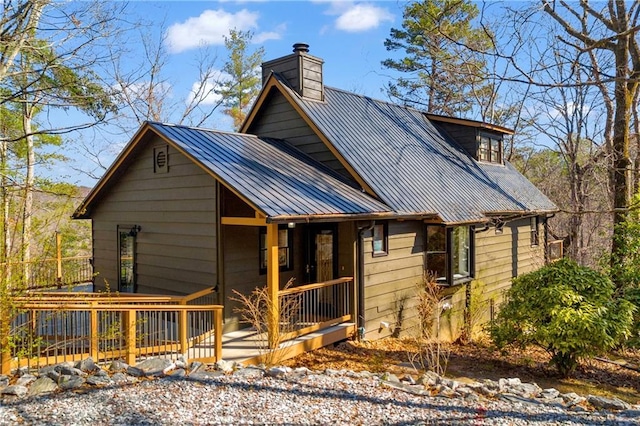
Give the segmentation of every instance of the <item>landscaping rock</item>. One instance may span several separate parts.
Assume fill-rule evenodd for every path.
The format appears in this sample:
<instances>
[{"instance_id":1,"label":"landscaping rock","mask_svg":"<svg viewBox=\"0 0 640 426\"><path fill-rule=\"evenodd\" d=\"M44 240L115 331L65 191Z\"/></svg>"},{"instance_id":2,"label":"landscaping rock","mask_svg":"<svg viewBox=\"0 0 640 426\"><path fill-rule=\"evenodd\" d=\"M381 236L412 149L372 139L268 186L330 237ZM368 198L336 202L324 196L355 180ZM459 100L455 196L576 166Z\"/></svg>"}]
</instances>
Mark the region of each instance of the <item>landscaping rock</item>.
<instances>
[{"instance_id":1,"label":"landscaping rock","mask_svg":"<svg viewBox=\"0 0 640 426\"><path fill-rule=\"evenodd\" d=\"M250 379L260 378L264 376L265 374L264 370L257 368L253 367L249 367L247 368L239 369L235 371L234 375Z\"/></svg>"},{"instance_id":2,"label":"landscaping rock","mask_svg":"<svg viewBox=\"0 0 640 426\"><path fill-rule=\"evenodd\" d=\"M567 406L572 406L580 404L586 401L585 397L580 396L573 392L570 393L562 394L561 397L564 401Z\"/></svg>"},{"instance_id":3,"label":"landscaping rock","mask_svg":"<svg viewBox=\"0 0 640 426\"><path fill-rule=\"evenodd\" d=\"M0 389L4 388L4 387L8 386L9 382L9 380L8 376L4 375L0 375Z\"/></svg>"},{"instance_id":4,"label":"landscaping rock","mask_svg":"<svg viewBox=\"0 0 640 426\"><path fill-rule=\"evenodd\" d=\"M553 388L547 388L542 391L539 396L542 398L551 400L554 399L558 398L560 396L560 392L557 389Z\"/></svg>"},{"instance_id":5,"label":"landscaping rock","mask_svg":"<svg viewBox=\"0 0 640 426\"><path fill-rule=\"evenodd\" d=\"M95 363L92 357L89 357L76 363L74 367L85 372L92 373L100 369Z\"/></svg>"},{"instance_id":6,"label":"landscaping rock","mask_svg":"<svg viewBox=\"0 0 640 426\"><path fill-rule=\"evenodd\" d=\"M0 394L7 395L12 395L20 397L24 396L28 393L28 389L26 386L18 385L11 385L4 388L0 391Z\"/></svg>"},{"instance_id":7,"label":"landscaping rock","mask_svg":"<svg viewBox=\"0 0 640 426\"><path fill-rule=\"evenodd\" d=\"M109 368L109 371L113 373L118 372L122 372L126 371L129 366L128 364L122 361L118 360L113 360Z\"/></svg>"},{"instance_id":8,"label":"landscaping rock","mask_svg":"<svg viewBox=\"0 0 640 426\"><path fill-rule=\"evenodd\" d=\"M169 370L174 368L174 365L171 360L162 358L151 358L137 363L135 367L131 367L126 371L129 372L130 368L135 374L128 373L131 375L138 377L144 376L151 377L161 376L165 374L165 370ZM143 372L141 376L137 376L136 374L141 373L139 372Z\"/></svg>"},{"instance_id":9,"label":"landscaping rock","mask_svg":"<svg viewBox=\"0 0 640 426\"><path fill-rule=\"evenodd\" d=\"M69 390L76 389L81 387L85 384L86 380L82 377L77 375L62 375L59 383L59 387L64 390Z\"/></svg>"},{"instance_id":10,"label":"landscaping rock","mask_svg":"<svg viewBox=\"0 0 640 426\"><path fill-rule=\"evenodd\" d=\"M114 382L112 380L109 376L105 376L93 375L86 379L86 383L87 383L93 386L101 386L108 385Z\"/></svg>"},{"instance_id":11,"label":"landscaping rock","mask_svg":"<svg viewBox=\"0 0 640 426\"><path fill-rule=\"evenodd\" d=\"M16 381L17 386L18 385L27 386L33 382L35 382L38 378L31 374L26 374L22 376Z\"/></svg>"},{"instance_id":12,"label":"landscaping rock","mask_svg":"<svg viewBox=\"0 0 640 426\"><path fill-rule=\"evenodd\" d=\"M587 400L593 407L597 409L616 410L623 410L630 409L630 405L627 403L617 398L609 398L600 396L588 395Z\"/></svg>"},{"instance_id":13,"label":"landscaping rock","mask_svg":"<svg viewBox=\"0 0 640 426\"><path fill-rule=\"evenodd\" d=\"M193 361L195 362L192 362L189 369L190 371L190 373L194 373L204 368L204 364L203 363L198 361Z\"/></svg>"},{"instance_id":14,"label":"landscaping rock","mask_svg":"<svg viewBox=\"0 0 640 426\"><path fill-rule=\"evenodd\" d=\"M49 393L55 391L58 387L56 383L48 377L44 376L39 378L32 383L29 389L28 395L33 396Z\"/></svg>"},{"instance_id":15,"label":"landscaping rock","mask_svg":"<svg viewBox=\"0 0 640 426\"><path fill-rule=\"evenodd\" d=\"M270 377L281 377L285 376L293 370L289 367L272 367L267 370L266 371L266 375Z\"/></svg>"},{"instance_id":16,"label":"landscaping rock","mask_svg":"<svg viewBox=\"0 0 640 426\"><path fill-rule=\"evenodd\" d=\"M236 366L234 361L231 361L220 360L215 363L216 369L217 369L227 374L231 373L235 370Z\"/></svg>"}]
</instances>

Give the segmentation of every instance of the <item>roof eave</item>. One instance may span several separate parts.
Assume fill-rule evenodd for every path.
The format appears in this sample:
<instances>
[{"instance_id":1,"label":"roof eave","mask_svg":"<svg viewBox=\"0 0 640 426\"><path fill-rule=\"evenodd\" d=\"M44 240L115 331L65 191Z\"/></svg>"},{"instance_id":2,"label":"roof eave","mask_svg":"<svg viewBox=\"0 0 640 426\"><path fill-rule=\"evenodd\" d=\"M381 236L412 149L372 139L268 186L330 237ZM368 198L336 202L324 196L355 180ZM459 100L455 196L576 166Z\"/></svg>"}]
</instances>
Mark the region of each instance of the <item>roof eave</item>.
<instances>
[{"instance_id":1,"label":"roof eave","mask_svg":"<svg viewBox=\"0 0 640 426\"><path fill-rule=\"evenodd\" d=\"M320 222L329 222L355 220L422 220L436 218L438 217L437 213L409 213L387 212L367 212L363 213L351 213L329 214L290 215L285 215L271 216L266 219L267 223L297 223Z\"/></svg>"},{"instance_id":2,"label":"roof eave","mask_svg":"<svg viewBox=\"0 0 640 426\"><path fill-rule=\"evenodd\" d=\"M499 132L504 134L511 135L515 134L515 130L501 126L483 122L474 120L451 117L435 114L429 113L425 113L425 116L430 120L438 122L443 122L462 125L472 127L479 128L487 130Z\"/></svg>"}]
</instances>

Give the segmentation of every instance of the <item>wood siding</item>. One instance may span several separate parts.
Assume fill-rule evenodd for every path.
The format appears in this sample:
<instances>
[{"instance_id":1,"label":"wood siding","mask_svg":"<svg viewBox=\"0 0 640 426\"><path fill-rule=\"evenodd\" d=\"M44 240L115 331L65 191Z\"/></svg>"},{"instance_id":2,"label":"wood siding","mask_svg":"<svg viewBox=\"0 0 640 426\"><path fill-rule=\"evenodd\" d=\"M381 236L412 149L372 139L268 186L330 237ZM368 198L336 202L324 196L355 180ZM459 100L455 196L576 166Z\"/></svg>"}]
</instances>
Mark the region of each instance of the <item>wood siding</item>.
<instances>
[{"instance_id":1,"label":"wood siding","mask_svg":"<svg viewBox=\"0 0 640 426\"><path fill-rule=\"evenodd\" d=\"M531 247L530 222L528 218L507 223L499 235L493 226L484 230L479 226L475 236L475 279L467 284L442 288L442 296L448 299L452 309L444 311L440 319L440 335L442 339L453 340L459 337L464 325L464 315L468 291L471 297L470 306L472 325L477 327L490 320L492 307L497 309L510 285L513 277L535 270L544 264L544 246L542 237L539 246ZM365 319L366 339L377 339L391 335L416 334L418 317L415 308L417 285L422 282L424 270L424 223L415 221L399 222L389 221L388 256L372 257L371 235L364 238L365 262ZM379 329L382 321L390 324L390 329ZM544 232L540 224L540 236Z\"/></svg>"},{"instance_id":2,"label":"wood siding","mask_svg":"<svg viewBox=\"0 0 640 426\"><path fill-rule=\"evenodd\" d=\"M216 213L215 180L192 162L173 148L169 148L169 173L155 174L153 166L153 148L167 143L157 138L148 138L143 144L135 157L124 173L92 213L93 227L94 269L98 274L95 280L97 289L103 289L108 285L111 291L117 290L118 248L117 225L140 225L142 230L137 234L136 246L137 289L138 293L188 294L216 284Z\"/></svg>"},{"instance_id":3,"label":"wood siding","mask_svg":"<svg viewBox=\"0 0 640 426\"><path fill-rule=\"evenodd\" d=\"M423 281L424 267L424 225L417 221L388 221L388 254L385 256L373 257L371 234L363 238L364 250L365 308L365 330L367 339L376 339L388 336L392 334L399 335L410 333L416 326L415 297L417 286ZM379 329L382 321L389 323L390 327L386 329Z\"/></svg>"},{"instance_id":4,"label":"wood siding","mask_svg":"<svg viewBox=\"0 0 640 426\"><path fill-rule=\"evenodd\" d=\"M225 332L233 331L248 326L247 324L241 324L241 316L236 310L242 306L237 300L237 296L233 290L248 296L255 288L266 286L266 274L260 274L259 261L259 235L260 227L238 226L222 226L222 238L224 262L224 284L223 289ZM280 271L280 287L283 288L289 279L295 278L295 284L303 284L304 253L302 242L301 227L294 228L292 253L293 259L293 271Z\"/></svg>"},{"instance_id":5,"label":"wood siding","mask_svg":"<svg viewBox=\"0 0 640 426\"><path fill-rule=\"evenodd\" d=\"M353 181L352 177L336 157L293 107L289 103L281 93L273 90L266 99L261 112L252 123L247 132L263 137L268 137L284 139L297 149Z\"/></svg>"},{"instance_id":6,"label":"wood siding","mask_svg":"<svg viewBox=\"0 0 640 426\"><path fill-rule=\"evenodd\" d=\"M495 312L503 301L505 292L510 288L512 278L532 271L544 265L544 239L540 237L540 245L531 247L531 236L530 219L526 218L506 223L501 234L496 234L496 227L489 227L486 231L479 228L475 235L476 256L475 279L471 282L470 295L470 311L472 325L477 332L481 325L491 320L492 310ZM466 298L466 286L456 289L452 287L451 292L453 308L451 313L444 322L445 332L453 338L457 338L463 326L463 314ZM538 233L542 237L543 233L542 224Z\"/></svg>"},{"instance_id":7,"label":"wood siding","mask_svg":"<svg viewBox=\"0 0 640 426\"><path fill-rule=\"evenodd\" d=\"M264 83L272 72L277 73L284 78L292 89L305 98L319 101L323 101L323 80L322 69L323 61L313 56L302 53L296 53L270 61L264 63L262 67L262 78Z\"/></svg>"},{"instance_id":8,"label":"wood siding","mask_svg":"<svg viewBox=\"0 0 640 426\"><path fill-rule=\"evenodd\" d=\"M436 127L443 130L445 134L455 141L472 157L477 160L478 159L477 152L477 131L474 127L465 126L453 123L440 122L434 123Z\"/></svg>"}]
</instances>

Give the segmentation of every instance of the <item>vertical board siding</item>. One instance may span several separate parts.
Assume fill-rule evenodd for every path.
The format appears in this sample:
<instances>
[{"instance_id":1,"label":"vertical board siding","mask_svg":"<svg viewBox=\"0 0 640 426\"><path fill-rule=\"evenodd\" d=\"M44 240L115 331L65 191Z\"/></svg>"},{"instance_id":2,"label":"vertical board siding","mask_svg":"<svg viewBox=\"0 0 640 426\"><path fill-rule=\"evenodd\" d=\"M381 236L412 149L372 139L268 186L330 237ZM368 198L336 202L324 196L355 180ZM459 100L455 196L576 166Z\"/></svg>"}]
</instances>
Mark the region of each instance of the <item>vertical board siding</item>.
<instances>
[{"instance_id":1,"label":"vertical board siding","mask_svg":"<svg viewBox=\"0 0 640 426\"><path fill-rule=\"evenodd\" d=\"M248 132L262 137L269 137L287 140L293 146L317 161L324 164L347 178L352 179L349 173L335 156L307 124L298 113L288 102L281 93L274 90L270 93L260 114L252 123Z\"/></svg>"},{"instance_id":2,"label":"vertical board siding","mask_svg":"<svg viewBox=\"0 0 640 426\"><path fill-rule=\"evenodd\" d=\"M136 248L137 290L142 293L188 294L217 284L216 271L216 213L215 180L192 162L173 148L169 148L169 173L155 174L153 168L153 147L168 145L157 137L141 142L141 147L132 162L118 181L101 201L92 215L93 219L94 268L97 273L96 288L103 289L107 286L112 290L117 290L117 269L118 261L117 225L140 225L142 230L137 234Z\"/></svg>"},{"instance_id":3,"label":"vertical board siding","mask_svg":"<svg viewBox=\"0 0 640 426\"><path fill-rule=\"evenodd\" d=\"M388 221L388 252L387 256L373 257L372 252L372 239L370 235L364 238L365 320L366 339L375 339L387 336L391 334L404 334L414 328L417 320L415 310L415 297L417 286L423 281L424 266L423 243L424 237L423 233L424 225L417 221ZM380 329L380 324L383 320L391 325L388 329Z\"/></svg>"}]
</instances>

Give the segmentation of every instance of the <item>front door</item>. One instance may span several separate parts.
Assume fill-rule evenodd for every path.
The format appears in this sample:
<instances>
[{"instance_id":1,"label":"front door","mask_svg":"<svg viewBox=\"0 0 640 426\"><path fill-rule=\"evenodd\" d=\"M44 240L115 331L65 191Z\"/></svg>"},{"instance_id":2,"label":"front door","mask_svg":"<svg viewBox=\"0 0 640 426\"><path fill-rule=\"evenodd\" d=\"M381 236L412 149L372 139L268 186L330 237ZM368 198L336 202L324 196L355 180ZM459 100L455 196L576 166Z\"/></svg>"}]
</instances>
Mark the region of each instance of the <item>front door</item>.
<instances>
[{"instance_id":1,"label":"front door","mask_svg":"<svg viewBox=\"0 0 640 426\"><path fill-rule=\"evenodd\" d=\"M335 278L337 274L337 226L329 224L321 225L309 225L307 235L308 244L307 263L307 278L308 282L324 282Z\"/></svg>"}]
</instances>

